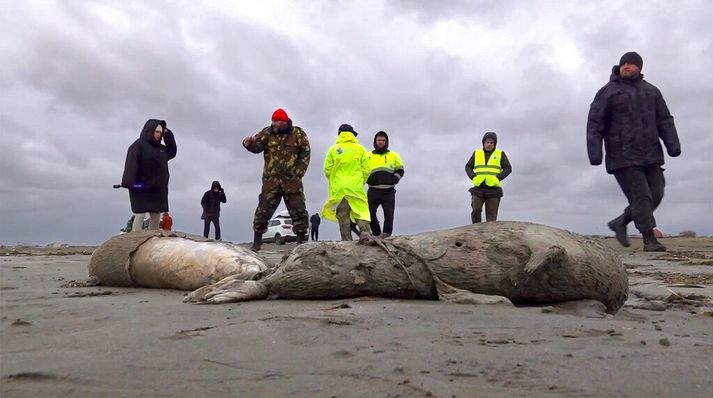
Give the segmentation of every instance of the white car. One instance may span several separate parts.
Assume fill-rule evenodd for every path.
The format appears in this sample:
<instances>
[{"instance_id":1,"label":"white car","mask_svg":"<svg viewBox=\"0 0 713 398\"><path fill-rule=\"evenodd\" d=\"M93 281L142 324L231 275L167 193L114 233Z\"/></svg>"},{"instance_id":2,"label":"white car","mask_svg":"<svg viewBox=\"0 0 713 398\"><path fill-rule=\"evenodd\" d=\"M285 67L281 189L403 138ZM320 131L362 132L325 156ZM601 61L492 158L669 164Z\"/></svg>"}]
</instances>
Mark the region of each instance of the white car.
<instances>
[{"instance_id":1,"label":"white car","mask_svg":"<svg viewBox=\"0 0 713 398\"><path fill-rule=\"evenodd\" d=\"M269 221L267 230L263 235L263 242L274 242L279 245L284 244L289 241L296 241L296 235L293 230L292 219L283 217L276 217Z\"/></svg>"}]
</instances>

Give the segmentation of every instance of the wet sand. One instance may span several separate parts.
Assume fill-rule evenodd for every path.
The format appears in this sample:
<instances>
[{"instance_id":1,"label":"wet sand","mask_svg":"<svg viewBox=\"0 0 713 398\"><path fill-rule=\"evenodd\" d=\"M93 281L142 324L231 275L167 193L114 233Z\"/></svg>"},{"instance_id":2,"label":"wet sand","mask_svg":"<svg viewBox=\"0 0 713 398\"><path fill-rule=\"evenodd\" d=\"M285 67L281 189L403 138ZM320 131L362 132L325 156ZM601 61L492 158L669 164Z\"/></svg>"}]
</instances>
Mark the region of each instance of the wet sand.
<instances>
[{"instance_id":1,"label":"wet sand","mask_svg":"<svg viewBox=\"0 0 713 398\"><path fill-rule=\"evenodd\" d=\"M630 272L630 301L616 316L605 315L602 304L591 302L567 303L550 306L515 308L367 298L332 301L261 301L221 305L182 304L183 291L97 287L61 287L70 281L86 279L89 255L73 254L69 247L53 256L40 249L23 253L7 249L0 258L0 396L5 397L28 396L179 396L430 397L517 396L713 397L713 238L664 239L669 253L641 253L639 240L629 249L618 248L612 238L604 241L619 251ZM267 258L276 262L291 246L265 245Z\"/></svg>"}]
</instances>

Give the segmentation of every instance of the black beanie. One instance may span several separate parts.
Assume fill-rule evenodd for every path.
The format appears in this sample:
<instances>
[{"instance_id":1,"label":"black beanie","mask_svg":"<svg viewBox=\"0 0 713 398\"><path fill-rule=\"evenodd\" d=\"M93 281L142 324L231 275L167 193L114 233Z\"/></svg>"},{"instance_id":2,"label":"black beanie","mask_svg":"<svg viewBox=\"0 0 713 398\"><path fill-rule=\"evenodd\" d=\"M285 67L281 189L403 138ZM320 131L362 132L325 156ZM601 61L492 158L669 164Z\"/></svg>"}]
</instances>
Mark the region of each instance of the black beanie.
<instances>
[{"instance_id":1,"label":"black beanie","mask_svg":"<svg viewBox=\"0 0 713 398\"><path fill-rule=\"evenodd\" d=\"M619 64L620 67L624 65L626 63L630 63L635 65L641 70L643 66L643 60L641 56L636 52L626 52L621 58Z\"/></svg>"},{"instance_id":2,"label":"black beanie","mask_svg":"<svg viewBox=\"0 0 713 398\"><path fill-rule=\"evenodd\" d=\"M339 127L338 132L338 134L344 131L350 132L353 133L354 136L357 136L357 132L355 131L354 130L352 126L348 124L343 124Z\"/></svg>"}]
</instances>

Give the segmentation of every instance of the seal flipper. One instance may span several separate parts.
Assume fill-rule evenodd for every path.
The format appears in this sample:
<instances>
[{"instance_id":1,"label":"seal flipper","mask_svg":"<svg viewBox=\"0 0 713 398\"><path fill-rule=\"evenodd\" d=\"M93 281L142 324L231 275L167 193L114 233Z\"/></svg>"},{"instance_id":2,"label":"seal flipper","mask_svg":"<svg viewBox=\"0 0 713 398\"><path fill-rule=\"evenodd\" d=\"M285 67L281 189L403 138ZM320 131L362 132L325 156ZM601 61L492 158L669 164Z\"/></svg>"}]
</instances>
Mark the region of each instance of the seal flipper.
<instances>
[{"instance_id":1,"label":"seal flipper","mask_svg":"<svg viewBox=\"0 0 713 398\"><path fill-rule=\"evenodd\" d=\"M183 302L217 304L221 303L245 301L264 299L268 296L268 288L263 282L251 280L242 280L240 275L234 275L225 278L213 284L202 287L194 291L184 298Z\"/></svg>"},{"instance_id":2,"label":"seal flipper","mask_svg":"<svg viewBox=\"0 0 713 398\"><path fill-rule=\"evenodd\" d=\"M463 304L473 304L477 305L492 304L504 304L512 306L512 302L507 297L496 295L488 295L475 293L468 290L460 289L450 285L442 281L437 276L433 275L433 279L437 290L439 300L452 303Z\"/></svg>"},{"instance_id":3,"label":"seal flipper","mask_svg":"<svg viewBox=\"0 0 713 398\"><path fill-rule=\"evenodd\" d=\"M553 245L544 250L536 251L532 253L528 262L524 267L524 271L528 273L532 273L541 267L549 263L558 262L562 261L566 255L566 251L562 246Z\"/></svg>"}]
</instances>

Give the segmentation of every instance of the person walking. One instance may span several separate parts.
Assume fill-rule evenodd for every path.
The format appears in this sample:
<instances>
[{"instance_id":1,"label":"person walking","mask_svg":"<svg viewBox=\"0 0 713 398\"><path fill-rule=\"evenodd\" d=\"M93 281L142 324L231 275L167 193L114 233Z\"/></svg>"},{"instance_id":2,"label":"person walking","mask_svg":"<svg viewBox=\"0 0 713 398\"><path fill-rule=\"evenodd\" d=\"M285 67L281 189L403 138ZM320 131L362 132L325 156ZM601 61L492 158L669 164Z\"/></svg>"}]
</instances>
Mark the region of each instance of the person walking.
<instances>
[{"instance_id":1,"label":"person walking","mask_svg":"<svg viewBox=\"0 0 713 398\"><path fill-rule=\"evenodd\" d=\"M369 188L367 194L371 220L370 227L373 234L385 238L392 236L395 205L395 185L399 183L404 174L404 167L401 158L397 152L389 149L389 138L386 132L380 131L375 134L373 143L374 149L370 155L370 174L367 180ZM384 216L384 223L383 234L377 216L377 209L381 205Z\"/></svg>"},{"instance_id":2,"label":"person walking","mask_svg":"<svg viewBox=\"0 0 713 398\"><path fill-rule=\"evenodd\" d=\"M201 200L201 205L203 210L201 218L204 220L204 225L203 236L208 239L210 228L210 224L213 223L215 231L215 240L218 241L221 239L221 230L219 221L221 206L220 204L227 202L226 196L222 187L219 181L213 181L211 185L211 189L205 192Z\"/></svg>"},{"instance_id":3,"label":"person walking","mask_svg":"<svg viewBox=\"0 0 713 398\"><path fill-rule=\"evenodd\" d=\"M591 105L587 123L587 148L590 164L596 166L601 165L604 149L606 153L605 160L607 174L612 174L629 202L622 214L608 222L608 227L614 232L619 243L627 248L630 244L627 235L627 226L632 220L643 237L644 251L666 251L666 247L659 242L653 233L656 223L653 212L661 202L664 194L665 182L663 171L664 158L661 142L662 140L670 157L678 157L681 153L681 147L673 118L659 89L644 80L642 72L643 58L637 52L627 52L621 58L618 65L613 66L609 82L597 92Z\"/></svg>"},{"instance_id":4,"label":"person walking","mask_svg":"<svg viewBox=\"0 0 713 398\"><path fill-rule=\"evenodd\" d=\"M319 231L319 226L321 222L321 219L318 213L314 213L310 218L310 225L311 223L310 229L311 233L310 234L310 238L314 241L318 241Z\"/></svg>"},{"instance_id":5,"label":"person walking","mask_svg":"<svg viewBox=\"0 0 713 398\"><path fill-rule=\"evenodd\" d=\"M159 230L160 213L169 211L168 198L168 190L169 176L168 161L176 157L177 151L176 143L173 132L167 128L165 120L149 119L145 124L138 139L133 142L127 152L121 186L129 189L129 197L134 218L132 231L141 231L145 213L149 213L149 230Z\"/></svg>"},{"instance_id":6,"label":"person walking","mask_svg":"<svg viewBox=\"0 0 713 398\"><path fill-rule=\"evenodd\" d=\"M486 222L496 221L500 202L503 195L501 183L512 171L511 165L504 151L497 149L497 136L495 132L486 132L482 139L482 147L475 150L465 165L465 172L473 183L473 187L469 189L471 196L471 223L478 223L482 221L482 209L485 204Z\"/></svg>"},{"instance_id":7,"label":"person walking","mask_svg":"<svg viewBox=\"0 0 713 398\"><path fill-rule=\"evenodd\" d=\"M264 128L254 136L245 137L242 143L247 150L253 153L263 153L264 161L262 180L262 186L253 222L254 237L251 249L259 252L262 242L262 235L266 232L268 223L283 198L293 223L293 227L298 244L305 241L308 227L308 213L306 209L305 198L302 180L307 170L310 160L310 146L306 132L298 126L293 126L292 121L284 110L280 108L273 113L271 125Z\"/></svg>"},{"instance_id":8,"label":"person walking","mask_svg":"<svg viewBox=\"0 0 713 398\"><path fill-rule=\"evenodd\" d=\"M325 219L338 222L339 226L341 239L345 241L351 241L351 223L357 223L360 233L359 243L367 243L371 235L369 223L370 217L366 193L364 187L370 171L368 151L357 141L357 132L348 124L342 124L338 130L338 137L335 144L329 148L324 165L324 173L329 182L329 197L323 208L322 215Z\"/></svg>"}]
</instances>

